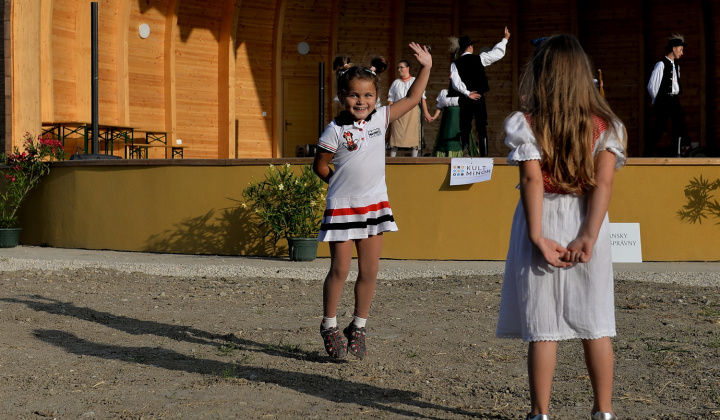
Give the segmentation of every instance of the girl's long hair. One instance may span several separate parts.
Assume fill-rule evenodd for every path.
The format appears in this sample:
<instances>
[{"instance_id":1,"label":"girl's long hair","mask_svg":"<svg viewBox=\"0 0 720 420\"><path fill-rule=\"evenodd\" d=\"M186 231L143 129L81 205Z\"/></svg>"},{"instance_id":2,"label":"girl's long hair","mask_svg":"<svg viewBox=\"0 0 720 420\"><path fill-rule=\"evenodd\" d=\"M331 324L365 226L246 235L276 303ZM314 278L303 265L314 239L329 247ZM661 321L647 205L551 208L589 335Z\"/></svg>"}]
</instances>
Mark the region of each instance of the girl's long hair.
<instances>
[{"instance_id":1,"label":"girl's long hair","mask_svg":"<svg viewBox=\"0 0 720 420\"><path fill-rule=\"evenodd\" d=\"M520 84L520 100L523 111L531 116L533 132L542 151L541 167L555 185L568 192L581 194L596 186L593 144L595 126L593 115L603 120L608 130L616 131L614 122L619 120L594 84L590 61L575 37L566 33L547 38L536 49L531 60L526 66ZM624 143L626 135L624 128L622 133L616 133Z\"/></svg>"}]
</instances>

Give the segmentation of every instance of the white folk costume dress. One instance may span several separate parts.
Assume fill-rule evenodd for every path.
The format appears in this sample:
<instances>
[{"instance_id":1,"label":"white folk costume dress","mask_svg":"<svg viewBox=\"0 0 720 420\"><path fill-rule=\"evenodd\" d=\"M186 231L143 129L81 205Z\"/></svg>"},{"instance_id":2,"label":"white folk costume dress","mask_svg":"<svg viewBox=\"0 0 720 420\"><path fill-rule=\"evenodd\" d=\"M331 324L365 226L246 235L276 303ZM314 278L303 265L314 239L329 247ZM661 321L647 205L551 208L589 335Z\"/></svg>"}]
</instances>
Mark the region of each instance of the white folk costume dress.
<instances>
[{"instance_id":1,"label":"white folk costume dress","mask_svg":"<svg viewBox=\"0 0 720 420\"><path fill-rule=\"evenodd\" d=\"M390 147L411 148L418 148L419 146L422 134L421 117L421 110L419 106L397 119L392 123L389 143ZM415 80L415 77L411 77L407 80L397 79L391 85L388 95L388 101L392 102L396 102L406 97L410 88ZM426 99L425 92L423 92L422 98Z\"/></svg>"},{"instance_id":2,"label":"white folk costume dress","mask_svg":"<svg viewBox=\"0 0 720 420\"><path fill-rule=\"evenodd\" d=\"M329 182L326 208L322 221L318 240L322 242L341 241L366 238L384 232L398 230L389 204L385 179L385 137L389 122L389 108L381 107L373 111L366 120L356 122L349 112L344 111L328 125L319 140L318 146L334 154L332 161L334 168L334 173Z\"/></svg>"},{"instance_id":3,"label":"white folk costume dress","mask_svg":"<svg viewBox=\"0 0 720 420\"><path fill-rule=\"evenodd\" d=\"M593 339L616 336L613 280L609 223L606 213L590 261L586 263L577 263L569 268L555 268L546 262L542 254L529 240L525 214L520 200L514 215L502 289L499 316L496 335L502 338L520 338L524 341L556 341L576 338ZM558 191L546 178L542 214L542 231L544 236L565 247L575 238L586 216L588 200L587 194L580 196L574 194L551 192ZM518 165L519 161L541 160L541 152L525 114L515 113L506 121L505 128L507 135L505 143L511 150L507 160L510 165ZM623 141L598 118L595 118L595 135L594 154L607 149L616 155L616 170L625 164ZM621 123L615 122L616 133L623 133Z\"/></svg>"}]
</instances>

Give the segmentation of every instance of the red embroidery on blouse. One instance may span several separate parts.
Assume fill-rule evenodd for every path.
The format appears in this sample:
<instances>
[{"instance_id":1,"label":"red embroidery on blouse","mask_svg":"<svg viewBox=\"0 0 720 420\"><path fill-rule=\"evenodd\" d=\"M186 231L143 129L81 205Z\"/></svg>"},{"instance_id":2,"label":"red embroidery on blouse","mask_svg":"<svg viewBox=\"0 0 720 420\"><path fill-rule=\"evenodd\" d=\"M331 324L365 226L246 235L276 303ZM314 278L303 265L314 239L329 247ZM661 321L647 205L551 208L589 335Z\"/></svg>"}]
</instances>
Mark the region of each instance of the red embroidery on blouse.
<instances>
[{"instance_id":1,"label":"red embroidery on blouse","mask_svg":"<svg viewBox=\"0 0 720 420\"><path fill-rule=\"evenodd\" d=\"M573 194L573 192L566 191L552 182L547 172L544 170L542 171L543 179L544 193L565 194ZM592 150L594 150L597 141L600 136L607 128L605 121L594 115L592 116L593 122L593 135ZM528 114L524 114L527 123L532 127L532 116Z\"/></svg>"}]
</instances>

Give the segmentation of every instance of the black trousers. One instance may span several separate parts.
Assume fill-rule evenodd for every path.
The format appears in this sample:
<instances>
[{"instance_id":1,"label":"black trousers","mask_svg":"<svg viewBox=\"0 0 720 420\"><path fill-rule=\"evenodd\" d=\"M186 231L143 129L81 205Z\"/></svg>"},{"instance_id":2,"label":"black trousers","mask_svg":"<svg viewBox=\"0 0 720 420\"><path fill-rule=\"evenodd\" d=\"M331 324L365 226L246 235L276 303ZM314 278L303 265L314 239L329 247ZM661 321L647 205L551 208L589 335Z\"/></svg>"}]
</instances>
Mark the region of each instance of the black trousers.
<instances>
[{"instance_id":1,"label":"black trousers","mask_svg":"<svg viewBox=\"0 0 720 420\"><path fill-rule=\"evenodd\" d=\"M657 144L667 128L668 121L672 123L671 138L671 149L667 156L670 157L679 155L678 151L682 141L689 141L687 133L684 112L681 106L677 95L672 96L664 95L657 96L653 106L655 111L655 123L650 134L646 136L644 144L643 157L649 157L656 156L658 152L657 148Z\"/></svg>"},{"instance_id":2,"label":"black trousers","mask_svg":"<svg viewBox=\"0 0 720 420\"><path fill-rule=\"evenodd\" d=\"M462 147L469 150L469 141L472 128L472 121L474 118L479 142L479 148L481 156L487 156L488 152L487 137L487 112L485 94L481 98L474 100L464 96L460 96L458 101L460 110L460 116L459 114Z\"/></svg>"}]
</instances>

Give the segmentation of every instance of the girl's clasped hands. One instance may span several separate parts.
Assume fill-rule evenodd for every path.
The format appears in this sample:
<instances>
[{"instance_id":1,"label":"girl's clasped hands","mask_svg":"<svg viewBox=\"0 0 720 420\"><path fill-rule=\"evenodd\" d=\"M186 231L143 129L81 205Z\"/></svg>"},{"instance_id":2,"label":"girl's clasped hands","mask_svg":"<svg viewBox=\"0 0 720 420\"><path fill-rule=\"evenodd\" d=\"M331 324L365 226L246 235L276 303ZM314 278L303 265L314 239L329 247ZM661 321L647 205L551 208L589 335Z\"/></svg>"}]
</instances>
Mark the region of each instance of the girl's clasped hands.
<instances>
[{"instance_id":1,"label":"girl's clasped hands","mask_svg":"<svg viewBox=\"0 0 720 420\"><path fill-rule=\"evenodd\" d=\"M542 238L540 243L536 244L542 253L546 261L551 265L558 268L565 268L573 266L576 263L586 263L590 261L595 241L583 236L579 236L564 247L549 238Z\"/></svg>"}]
</instances>

